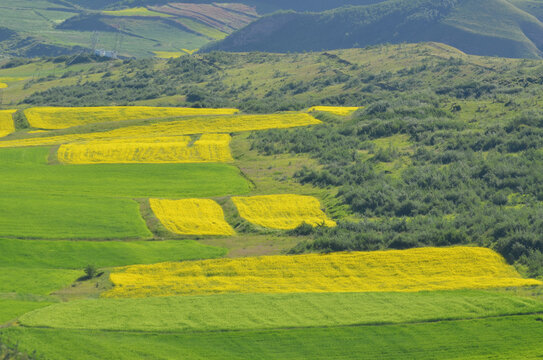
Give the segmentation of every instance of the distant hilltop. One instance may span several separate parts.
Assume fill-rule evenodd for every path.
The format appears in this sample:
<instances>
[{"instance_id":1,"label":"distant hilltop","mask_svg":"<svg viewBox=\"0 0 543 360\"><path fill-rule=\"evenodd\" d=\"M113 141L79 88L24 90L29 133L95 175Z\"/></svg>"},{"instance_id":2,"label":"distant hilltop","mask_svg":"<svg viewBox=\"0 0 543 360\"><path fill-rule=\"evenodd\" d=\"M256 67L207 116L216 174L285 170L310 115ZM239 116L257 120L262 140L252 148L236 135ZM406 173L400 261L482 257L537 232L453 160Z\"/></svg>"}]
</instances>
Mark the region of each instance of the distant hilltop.
<instances>
[{"instance_id":1,"label":"distant hilltop","mask_svg":"<svg viewBox=\"0 0 543 360\"><path fill-rule=\"evenodd\" d=\"M204 50L284 52L318 51L344 48L363 47L386 43L413 43L427 41L441 42L455 47L469 54L518 58L543 58L543 1L507 0L390 0L368 5L344 7L318 13L288 11L276 13L263 17L219 42L207 46Z\"/></svg>"}]
</instances>

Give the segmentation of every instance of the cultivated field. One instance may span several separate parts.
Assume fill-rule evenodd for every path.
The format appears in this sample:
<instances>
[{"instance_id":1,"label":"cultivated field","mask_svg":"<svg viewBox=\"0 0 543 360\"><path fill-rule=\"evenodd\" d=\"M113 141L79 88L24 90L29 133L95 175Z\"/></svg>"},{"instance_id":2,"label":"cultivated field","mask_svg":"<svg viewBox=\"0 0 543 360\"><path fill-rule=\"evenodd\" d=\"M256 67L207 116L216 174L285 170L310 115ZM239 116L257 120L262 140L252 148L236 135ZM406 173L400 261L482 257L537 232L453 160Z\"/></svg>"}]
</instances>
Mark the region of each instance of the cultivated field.
<instances>
[{"instance_id":1,"label":"cultivated field","mask_svg":"<svg viewBox=\"0 0 543 360\"><path fill-rule=\"evenodd\" d=\"M25 109L25 115L30 125L35 128L42 129L63 129L75 126L98 123L134 120L143 119L153 119L186 116L219 115L225 115L234 114L240 110L234 109L220 109L176 108L144 107L142 106L130 106L126 107L86 107L82 108L74 107L44 107Z\"/></svg>"},{"instance_id":2,"label":"cultivated field","mask_svg":"<svg viewBox=\"0 0 543 360\"><path fill-rule=\"evenodd\" d=\"M193 143L191 137L186 136L170 137L153 137L137 139L121 139L109 141L91 141L83 143L73 143L61 145L58 151L58 161L67 164L97 164L102 163L117 164L140 163L198 163L211 162L216 163L233 161L230 151L230 136L226 134L205 134Z\"/></svg>"},{"instance_id":3,"label":"cultivated field","mask_svg":"<svg viewBox=\"0 0 543 360\"><path fill-rule=\"evenodd\" d=\"M110 276L115 287L103 295L107 297L142 297L231 293L297 293L320 292L370 292L475 289L535 285L541 284L538 280L524 279L497 254L486 248L457 247L453 248L428 248L400 251L337 253L323 255L317 254L289 256L276 256L234 259L204 260L200 261L149 265L138 265L115 269Z\"/></svg>"},{"instance_id":4,"label":"cultivated field","mask_svg":"<svg viewBox=\"0 0 543 360\"><path fill-rule=\"evenodd\" d=\"M293 229L302 224L305 223L315 226L320 225L332 227L336 225L335 221L330 220L322 210L319 201L315 198L307 196L293 195L268 195L266 196L240 197L233 197L232 200L236 206L241 217L254 224L269 228L280 229Z\"/></svg>"},{"instance_id":5,"label":"cultivated field","mask_svg":"<svg viewBox=\"0 0 543 360\"><path fill-rule=\"evenodd\" d=\"M161 199L150 199L150 206L156 216L167 229L174 233L184 235L234 235L235 233L231 226L225 221L223 211L220 205L214 201L209 199L159 200Z\"/></svg>"},{"instance_id":6,"label":"cultivated field","mask_svg":"<svg viewBox=\"0 0 543 360\"><path fill-rule=\"evenodd\" d=\"M329 113L340 116L347 116L360 109L360 107L345 107L323 106L314 106L310 108L309 107L308 112L324 112Z\"/></svg>"},{"instance_id":7,"label":"cultivated field","mask_svg":"<svg viewBox=\"0 0 543 360\"><path fill-rule=\"evenodd\" d=\"M0 141L0 147L19 147L36 146L57 145L81 141L122 139L167 136L178 136L200 134L225 133L288 128L320 124L322 122L307 114L294 114L250 115L199 117L176 121L159 122L146 125L122 127L114 130L88 133L24 138L17 140Z\"/></svg>"},{"instance_id":8,"label":"cultivated field","mask_svg":"<svg viewBox=\"0 0 543 360\"><path fill-rule=\"evenodd\" d=\"M13 116L13 114L17 111L15 110L1 110L0 113L0 138L4 137L15 131Z\"/></svg>"},{"instance_id":9,"label":"cultivated field","mask_svg":"<svg viewBox=\"0 0 543 360\"><path fill-rule=\"evenodd\" d=\"M223 196L233 193L242 194L250 191L250 185L235 167L223 164L107 164L85 165L48 165L49 148L45 147L5 149L0 150L0 183L4 190L0 195L0 236L23 238L115 239L152 237L140 213L140 205L133 199L154 197L177 198Z\"/></svg>"},{"instance_id":10,"label":"cultivated field","mask_svg":"<svg viewBox=\"0 0 543 360\"><path fill-rule=\"evenodd\" d=\"M231 294L208 296L163 297L138 299L104 299L84 300L57 304L21 317L21 323L29 327L44 327L62 329L82 329L124 331L207 331L248 330L309 327L388 324L490 317L512 314L530 314L543 311L543 304L536 300L483 291L432 291L408 293L363 293ZM141 314L131 318L130 314Z\"/></svg>"}]
</instances>

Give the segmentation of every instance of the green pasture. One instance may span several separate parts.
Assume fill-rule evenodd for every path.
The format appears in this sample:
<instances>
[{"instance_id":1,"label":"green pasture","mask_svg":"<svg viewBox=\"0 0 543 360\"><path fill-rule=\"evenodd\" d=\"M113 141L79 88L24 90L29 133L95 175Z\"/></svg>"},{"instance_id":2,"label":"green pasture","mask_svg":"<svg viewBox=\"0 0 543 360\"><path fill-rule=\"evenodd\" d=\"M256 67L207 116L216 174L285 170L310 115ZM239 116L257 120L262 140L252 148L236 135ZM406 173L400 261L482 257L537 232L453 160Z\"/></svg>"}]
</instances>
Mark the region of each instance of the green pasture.
<instances>
[{"instance_id":1,"label":"green pasture","mask_svg":"<svg viewBox=\"0 0 543 360\"><path fill-rule=\"evenodd\" d=\"M23 314L36 309L50 305L51 304L47 302L25 301L21 301L9 299L0 299L0 325L14 319Z\"/></svg>"},{"instance_id":2,"label":"green pasture","mask_svg":"<svg viewBox=\"0 0 543 360\"><path fill-rule=\"evenodd\" d=\"M250 185L241 175L237 168L221 164L153 164L119 165L47 165L49 148L0 149L0 187L2 191L0 195L0 236L9 237L54 239L58 238L83 239L148 238L152 236L139 213L139 206L133 199L150 197L177 198L221 196L233 194L242 194L249 191Z\"/></svg>"},{"instance_id":3,"label":"green pasture","mask_svg":"<svg viewBox=\"0 0 543 360\"><path fill-rule=\"evenodd\" d=\"M85 300L62 303L24 315L20 320L23 326L74 329L132 331L214 331L358 325L365 324L387 324L474 318L519 314L543 313L543 303L533 299L516 297L497 293L478 291L439 291L414 293L334 293L312 294L263 294L167 297L139 299L107 299Z\"/></svg>"},{"instance_id":4,"label":"green pasture","mask_svg":"<svg viewBox=\"0 0 543 360\"><path fill-rule=\"evenodd\" d=\"M29 269L39 268L62 269L83 269L87 264L92 264L100 268L136 264L146 264L167 261L176 261L215 258L223 256L227 250L221 248L203 245L193 240L151 241L139 241L125 242L117 241L107 242L85 241L66 241L58 240L52 241L42 240L38 241L32 240L0 239L0 267L19 267Z\"/></svg>"},{"instance_id":5,"label":"green pasture","mask_svg":"<svg viewBox=\"0 0 543 360\"><path fill-rule=\"evenodd\" d=\"M133 359L138 358L161 359L216 359L420 359L535 359L543 356L541 341L543 330L541 316L521 316L427 323L369 326L325 327L255 331L163 333L157 332L121 332L86 330L74 330L13 327L3 330L0 334L1 338L11 344L18 343L20 348L27 351L38 349L39 355L54 359Z\"/></svg>"},{"instance_id":6,"label":"green pasture","mask_svg":"<svg viewBox=\"0 0 543 360\"><path fill-rule=\"evenodd\" d=\"M13 267L0 267L0 293L30 294L39 295L47 295L54 291L65 287L84 275L82 270L51 269L35 268Z\"/></svg>"}]
</instances>

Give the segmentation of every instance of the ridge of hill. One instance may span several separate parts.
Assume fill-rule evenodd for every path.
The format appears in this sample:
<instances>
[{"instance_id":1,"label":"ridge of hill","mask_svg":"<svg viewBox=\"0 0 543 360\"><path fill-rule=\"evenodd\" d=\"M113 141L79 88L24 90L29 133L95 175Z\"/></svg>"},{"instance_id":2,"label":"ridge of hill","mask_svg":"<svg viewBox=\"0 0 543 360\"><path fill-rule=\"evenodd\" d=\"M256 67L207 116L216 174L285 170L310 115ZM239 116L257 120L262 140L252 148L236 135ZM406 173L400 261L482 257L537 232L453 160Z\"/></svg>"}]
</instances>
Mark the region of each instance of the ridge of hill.
<instances>
[{"instance_id":1,"label":"ridge of hill","mask_svg":"<svg viewBox=\"0 0 543 360\"><path fill-rule=\"evenodd\" d=\"M345 7L319 13L280 12L263 17L219 42L207 46L204 50L286 52L315 51L368 46L385 43L395 43L433 41L445 43L470 54L519 58L541 58L543 54L543 5L543 1L507 0L391 0L371 5Z\"/></svg>"}]
</instances>

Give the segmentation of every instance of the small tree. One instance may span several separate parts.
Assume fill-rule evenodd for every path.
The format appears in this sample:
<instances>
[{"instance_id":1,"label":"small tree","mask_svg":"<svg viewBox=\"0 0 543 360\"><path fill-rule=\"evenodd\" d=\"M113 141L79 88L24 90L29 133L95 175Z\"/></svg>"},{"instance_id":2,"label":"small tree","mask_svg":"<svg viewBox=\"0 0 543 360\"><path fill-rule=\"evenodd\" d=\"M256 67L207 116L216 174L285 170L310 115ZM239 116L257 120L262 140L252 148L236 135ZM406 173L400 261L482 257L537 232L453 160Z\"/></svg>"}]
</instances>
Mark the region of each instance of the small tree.
<instances>
[{"instance_id":1,"label":"small tree","mask_svg":"<svg viewBox=\"0 0 543 360\"><path fill-rule=\"evenodd\" d=\"M98 271L95 265L92 265L90 264L85 267L84 271L88 279L92 279L96 277Z\"/></svg>"}]
</instances>

